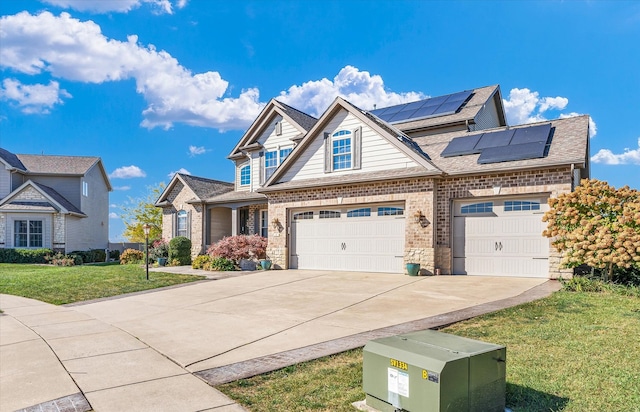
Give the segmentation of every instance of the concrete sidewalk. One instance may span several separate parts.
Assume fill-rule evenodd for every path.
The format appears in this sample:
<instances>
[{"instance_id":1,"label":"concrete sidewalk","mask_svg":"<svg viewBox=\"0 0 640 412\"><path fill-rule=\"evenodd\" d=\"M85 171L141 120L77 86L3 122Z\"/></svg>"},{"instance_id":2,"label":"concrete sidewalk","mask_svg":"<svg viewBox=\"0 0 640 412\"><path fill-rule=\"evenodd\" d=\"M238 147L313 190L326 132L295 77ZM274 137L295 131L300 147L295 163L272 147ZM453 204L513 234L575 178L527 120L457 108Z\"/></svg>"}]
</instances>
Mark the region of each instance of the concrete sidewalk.
<instances>
[{"instance_id":1,"label":"concrete sidewalk","mask_svg":"<svg viewBox=\"0 0 640 412\"><path fill-rule=\"evenodd\" d=\"M369 339L439 326L548 295L559 288L559 283L542 279L449 276L433 277L413 277L391 274L290 270L246 273L238 276L88 303L58 307L27 299L0 294L0 306L6 313L0 317L2 370L0 374L0 411L19 409L61 398L66 400L84 397L96 411L144 410L188 411L192 410L239 411L243 409L204 382L214 385L364 345ZM36 376L56 384L37 383Z\"/></svg>"}]
</instances>

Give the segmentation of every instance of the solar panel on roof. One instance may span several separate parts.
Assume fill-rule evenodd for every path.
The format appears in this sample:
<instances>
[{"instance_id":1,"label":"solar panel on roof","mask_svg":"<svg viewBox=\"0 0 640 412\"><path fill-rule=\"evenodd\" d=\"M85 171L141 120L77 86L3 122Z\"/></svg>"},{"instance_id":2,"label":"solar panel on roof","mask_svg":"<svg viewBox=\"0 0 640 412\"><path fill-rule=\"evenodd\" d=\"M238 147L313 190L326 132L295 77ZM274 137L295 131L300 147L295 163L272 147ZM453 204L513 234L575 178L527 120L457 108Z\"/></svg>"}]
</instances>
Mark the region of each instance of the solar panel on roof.
<instances>
[{"instance_id":1,"label":"solar panel on roof","mask_svg":"<svg viewBox=\"0 0 640 412\"><path fill-rule=\"evenodd\" d=\"M463 155L476 154L481 152L475 148L482 135L478 134L479 135L460 137L452 139L444 150L441 154L441 157L450 157L454 156Z\"/></svg>"},{"instance_id":2,"label":"solar panel on roof","mask_svg":"<svg viewBox=\"0 0 640 412\"><path fill-rule=\"evenodd\" d=\"M435 113L443 115L447 113L452 113L456 112L459 108L461 106L462 102L458 101L453 101L455 102L446 102L439 106Z\"/></svg>"},{"instance_id":3,"label":"solar panel on roof","mask_svg":"<svg viewBox=\"0 0 640 412\"><path fill-rule=\"evenodd\" d=\"M505 146L509 144L513 136L515 131L512 129L494 132L484 133L477 146L475 148L479 150L491 147Z\"/></svg>"},{"instance_id":4,"label":"solar panel on roof","mask_svg":"<svg viewBox=\"0 0 640 412\"><path fill-rule=\"evenodd\" d=\"M400 112L394 114L389 120L390 122L394 122L401 121L407 119L412 118L414 113L417 110L413 109L409 109L411 110L404 110Z\"/></svg>"},{"instance_id":5,"label":"solar panel on roof","mask_svg":"<svg viewBox=\"0 0 640 412\"><path fill-rule=\"evenodd\" d=\"M544 124L540 125L527 127L516 129L511 144L520 144L536 142L542 143L546 143L549 137L551 129L551 124Z\"/></svg>"},{"instance_id":6,"label":"solar panel on roof","mask_svg":"<svg viewBox=\"0 0 640 412\"><path fill-rule=\"evenodd\" d=\"M422 107L429 102L430 99L425 99L427 100L422 100L409 103L408 102L402 110L404 111L407 110L416 110Z\"/></svg>"},{"instance_id":7,"label":"solar panel on roof","mask_svg":"<svg viewBox=\"0 0 640 412\"><path fill-rule=\"evenodd\" d=\"M464 91L451 94L399 105L391 106L386 108L376 109L369 112L375 115L381 119L388 122L398 122L413 119L440 116L456 112L467 99L472 95L472 91ZM394 116L401 112L411 111L414 111L408 118L406 113L402 115Z\"/></svg>"},{"instance_id":8,"label":"solar panel on roof","mask_svg":"<svg viewBox=\"0 0 640 412\"><path fill-rule=\"evenodd\" d=\"M459 92L448 95L446 101L447 103L452 102L460 101L461 102L465 101L471 94L471 91L461 91L463 92Z\"/></svg>"},{"instance_id":9,"label":"solar panel on roof","mask_svg":"<svg viewBox=\"0 0 640 412\"><path fill-rule=\"evenodd\" d=\"M416 111L414 114L414 117L417 118L425 117L434 114L438 107L437 105L433 106L424 106Z\"/></svg>"},{"instance_id":10,"label":"solar panel on roof","mask_svg":"<svg viewBox=\"0 0 640 412\"><path fill-rule=\"evenodd\" d=\"M546 143L537 142L528 143L488 148L481 151L478 161L479 164L495 163L509 161L513 161L540 158L544 157L546 147Z\"/></svg>"}]
</instances>

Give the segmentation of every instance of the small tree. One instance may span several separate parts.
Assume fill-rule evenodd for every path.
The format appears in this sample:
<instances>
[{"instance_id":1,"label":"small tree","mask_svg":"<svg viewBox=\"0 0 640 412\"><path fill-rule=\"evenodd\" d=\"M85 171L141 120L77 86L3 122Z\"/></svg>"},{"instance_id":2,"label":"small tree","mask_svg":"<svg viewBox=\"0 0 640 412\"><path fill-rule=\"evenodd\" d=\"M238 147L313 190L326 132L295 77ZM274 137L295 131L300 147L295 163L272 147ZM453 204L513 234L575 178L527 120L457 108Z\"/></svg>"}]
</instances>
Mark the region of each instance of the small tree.
<instances>
[{"instance_id":1,"label":"small tree","mask_svg":"<svg viewBox=\"0 0 640 412\"><path fill-rule=\"evenodd\" d=\"M603 181L584 179L574 192L558 196L549 200L550 210L544 214L543 219L548 225L543 235L554 239L552 244L563 256L562 264L566 267L576 267L583 264L600 269L605 269L606 279L611 280L614 268L629 268L633 266L640 269L640 192L626 186L617 190Z\"/></svg>"},{"instance_id":2,"label":"small tree","mask_svg":"<svg viewBox=\"0 0 640 412\"><path fill-rule=\"evenodd\" d=\"M212 257L223 257L232 260L237 263L242 259L260 259L266 256L267 239L256 234L257 235L238 235L223 238L215 244L210 246L206 253Z\"/></svg>"},{"instance_id":3,"label":"small tree","mask_svg":"<svg viewBox=\"0 0 640 412\"><path fill-rule=\"evenodd\" d=\"M173 263L174 259L178 261L180 265L191 265L191 249L192 245L191 240L185 237L179 236L171 239L169 243L169 261Z\"/></svg>"},{"instance_id":4,"label":"small tree","mask_svg":"<svg viewBox=\"0 0 640 412\"><path fill-rule=\"evenodd\" d=\"M129 197L129 201L120 208L124 211L120 216L125 224L125 230L123 235L129 242L145 243L145 237L142 226L147 223L151 226L149 236L150 241L162 238L162 209L154 205L165 188L165 184L162 182L154 186L147 186L148 191L145 197L135 198Z\"/></svg>"}]
</instances>

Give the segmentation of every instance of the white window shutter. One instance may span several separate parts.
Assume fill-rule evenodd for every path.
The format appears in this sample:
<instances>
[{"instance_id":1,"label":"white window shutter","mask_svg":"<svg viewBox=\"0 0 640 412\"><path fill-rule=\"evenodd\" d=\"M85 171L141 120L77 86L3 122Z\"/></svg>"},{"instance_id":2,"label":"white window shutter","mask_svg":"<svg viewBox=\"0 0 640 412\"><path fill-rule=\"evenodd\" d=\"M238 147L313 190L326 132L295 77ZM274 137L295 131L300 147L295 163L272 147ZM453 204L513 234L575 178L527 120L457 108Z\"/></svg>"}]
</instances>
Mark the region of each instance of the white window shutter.
<instances>
[{"instance_id":1,"label":"white window shutter","mask_svg":"<svg viewBox=\"0 0 640 412\"><path fill-rule=\"evenodd\" d=\"M275 125L275 131L276 135L280 136L282 133L282 123L281 121L277 121Z\"/></svg>"},{"instance_id":2,"label":"white window shutter","mask_svg":"<svg viewBox=\"0 0 640 412\"><path fill-rule=\"evenodd\" d=\"M353 162L353 169L361 169L362 147L362 127L359 127L354 130L354 134L352 150Z\"/></svg>"},{"instance_id":3,"label":"white window shutter","mask_svg":"<svg viewBox=\"0 0 640 412\"><path fill-rule=\"evenodd\" d=\"M188 211L187 214L187 236L190 240L191 238L191 211Z\"/></svg>"},{"instance_id":4,"label":"white window shutter","mask_svg":"<svg viewBox=\"0 0 640 412\"><path fill-rule=\"evenodd\" d=\"M265 178L266 175L265 170L265 157L264 152L259 152L260 164L260 185L264 184L266 179Z\"/></svg>"},{"instance_id":5,"label":"white window shutter","mask_svg":"<svg viewBox=\"0 0 640 412\"><path fill-rule=\"evenodd\" d=\"M177 232L177 212L173 212L172 215L172 227L171 238L175 237Z\"/></svg>"},{"instance_id":6,"label":"white window shutter","mask_svg":"<svg viewBox=\"0 0 640 412\"><path fill-rule=\"evenodd\" d=\"M331 165L332 161L331 152L331 144L330 133L326 132L324 134L325 157L324 168L324 172L326 173L330 173L332 169Z\"/></svg>"}]
</instances>

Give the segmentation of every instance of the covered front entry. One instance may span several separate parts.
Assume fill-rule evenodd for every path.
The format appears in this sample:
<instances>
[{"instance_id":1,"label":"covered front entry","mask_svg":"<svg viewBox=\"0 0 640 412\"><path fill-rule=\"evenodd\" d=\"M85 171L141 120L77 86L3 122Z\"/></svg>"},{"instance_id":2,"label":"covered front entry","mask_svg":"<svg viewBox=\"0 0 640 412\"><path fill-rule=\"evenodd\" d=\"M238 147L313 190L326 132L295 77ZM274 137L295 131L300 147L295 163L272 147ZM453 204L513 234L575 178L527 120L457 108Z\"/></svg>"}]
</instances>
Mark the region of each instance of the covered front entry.
<instances>
[{"instance_id":1,"label":"covered front entry","mask_svg":"<svg viewBox=\"0 0 640 412\"><path fill-rule=\"evenodd\" d=\"M492 198L481 200L458 201L454 203L453 240L453 274L497 276L549 277L549 240L541 235L545 227L541 216L548 208L546 197L528 197L526 198Z\"/></svg>"},{"instance_id":2,"label":"covered front entry","mask_svg":"<svg viewBox=\"0 0 640 412\"><path fill-rule=\"evenodd\" d=\"M403 273L403 258L405 242L405 218L403 205L368 205L345 207L297 210L291 212L290 268L397 273Z\"/></svg>"}]
</instances>

